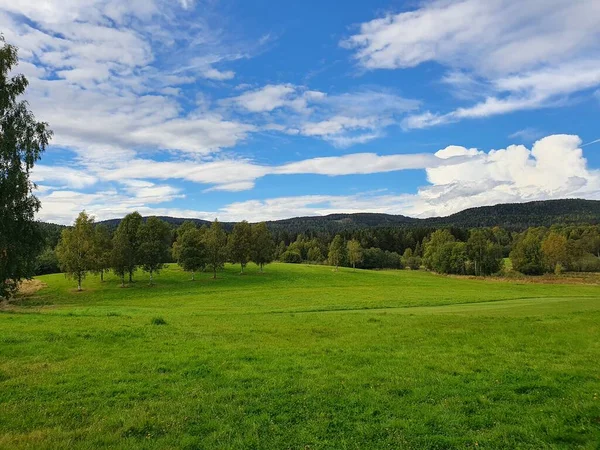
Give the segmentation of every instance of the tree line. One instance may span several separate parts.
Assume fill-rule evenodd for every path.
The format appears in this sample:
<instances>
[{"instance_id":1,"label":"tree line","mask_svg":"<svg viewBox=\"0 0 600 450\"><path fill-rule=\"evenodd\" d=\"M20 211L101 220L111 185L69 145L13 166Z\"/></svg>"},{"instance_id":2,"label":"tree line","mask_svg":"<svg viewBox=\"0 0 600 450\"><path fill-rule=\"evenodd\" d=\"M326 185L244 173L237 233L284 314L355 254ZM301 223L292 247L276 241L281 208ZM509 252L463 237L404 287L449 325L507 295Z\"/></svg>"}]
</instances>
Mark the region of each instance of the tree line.
<instances>
[{"instance_id":1,"label":"tree line","mask_svg":"<svg viewBox=\"0 0 600 450\"><path fill-rule=\"evenodd\" d=\"M439 273L484 276L497 274L503 271L505 258L510 258L513 269L527 275L540 275L545 273L570 271L579 272L600 272L600 225L557 225L549 228L543 227L530 228L522 232L512 232L501 227L468 229L454 228L409 230L395 228L355 230L331 236L323 233L310 235L299 234L289 244L282 240L276 247L275 259L289 263L328 263L335 266L342 265L367 269L391 269L410 268L414 270L422 267Z\"/></svg>"},{"instance_id":2,"label":"tree line","mask_svg":"<svg viewBox=\"0 0 600 450\"><path fill-rule=\"evenodd\" d=\"M329 264L337 270L340 266L365 269L424 269L445 274L486 276L503 273L505 257L509 256L514 270L530 275L568 271L600 271L600 226L563 226L531 228L522 233L510 232L499 227L467 230L455 229L440 229L424 234L422 240L414 239L418 234L413 231L401 238L403 242L417 241L414 246L407 246L394 251L368 246L377 234L377 230L359 230L347 237L338 233L327 240L323 236L310 238L300 233L288 246L283 240L276 246L273 234L265 223L251 224L245 221L238 222L228 234L217 219L208 226L199 226L190 220L175 229L160 219L151 216L145 220L136 212L126 215L113 232L104 224L94 224L94 218L82 211L72 227L64 228L54 254L61 270L76 280L79 290L87 272L97 273L103 279L104 273L110 270L120 278L124 287L127 278L130 283L138 267L148 273L150 283L166 262L175 261L194 279L197 272L211 271L214 279L227 262L238 264L242 274L249 262L254 262L262 271L264 266L275 260L288 263Z\"/></svg>"},{"instance_id":3,"label":"tree line","mask_svg":"<svg viewBox=\"0 0 600 450\"><path fill-rule=\"evenodd\" d=\"M64 229L55 250L55 254L60 270L77 281L78 290L82 290L82 282L89 272L99 274L103 282L104 273L111 271L121 279L121 285L125 286L126 278L131 283L137 268L141 269L149 275L149 282L153 285L153 277L163 268L165 263L174 258L184 270L191 273L193 280L195 272L210 270L215 278L226 262L240 263L242 274L248 262L252 261L257 264L262 272L265 265L273 261L274 247L271 235L264 223L252 225L245 221L236 224L229 236L224 230L220 222L216 220L208 227L198 227L192 222L185 222L176 230L174 243L172 229L169 224L155 217L150 217L145 220L136 212L129 214L122 219L112 236L108 227L102 224L94 224L94 218L84 211L80 213L72 226Z\"/></svg>"}]
</instances>

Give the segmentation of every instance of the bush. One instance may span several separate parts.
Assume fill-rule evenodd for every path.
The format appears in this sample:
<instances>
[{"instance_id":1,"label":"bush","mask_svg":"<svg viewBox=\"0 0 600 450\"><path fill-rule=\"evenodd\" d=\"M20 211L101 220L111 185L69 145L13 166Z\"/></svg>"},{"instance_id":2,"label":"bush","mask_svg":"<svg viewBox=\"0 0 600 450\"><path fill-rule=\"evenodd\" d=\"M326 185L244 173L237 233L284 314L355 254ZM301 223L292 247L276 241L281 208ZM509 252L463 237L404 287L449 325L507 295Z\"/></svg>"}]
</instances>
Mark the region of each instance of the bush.
<instances>
[{"instance_id":1,"label":"bush","mask_svg":"<svg viewBox=\"0 0 600 450\"><path fill-rule=\"evenodd\" d=\"M54 250L48 247L36 258L35 267L35 275L41 275L57 273L61 272L57 258Z\"/></svg>"},{"instance_id":2,"label":"bush","mask_svg":"<svg viewBox=\"0 0 600 450\"><path fill-rule=\"evenodd\" d=\"M302 262L302 258L300 253L298 251L292 250L288 250L283 253L280 258L281 262L288 263L293 263L297 264Z\"/></svg>"}]
</instances>

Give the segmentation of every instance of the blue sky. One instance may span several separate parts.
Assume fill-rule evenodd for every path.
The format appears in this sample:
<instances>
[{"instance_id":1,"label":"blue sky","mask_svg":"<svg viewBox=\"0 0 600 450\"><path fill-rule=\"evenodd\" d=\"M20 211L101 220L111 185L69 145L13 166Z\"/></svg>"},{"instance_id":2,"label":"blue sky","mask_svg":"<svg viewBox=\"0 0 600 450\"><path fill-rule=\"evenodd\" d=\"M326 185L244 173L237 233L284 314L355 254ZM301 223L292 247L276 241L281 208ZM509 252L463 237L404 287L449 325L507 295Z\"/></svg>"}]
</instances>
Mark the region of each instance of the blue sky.
<instances>
[{"instance_id":1,"label":"blue sky","mask_svg":"<svg viewBox=\"0 0 600 450\"><path fill-rule=\"evenodd\" d=\"M38 119L47 121L55 132L54 141L33 173L42 203L39 219L69 224L83 208L100 220L121 216L136 209L143 214L254 221L339 212L381 212L422 217L445 215L473 206L567 197L600 198L600 132L600 2L593 0L497 0L377 1L319 2L116 0L0 0L0 27L7 41L20 48L21 62L17 69L31 80L27 98Z\"/></svg>"}]
</instances>

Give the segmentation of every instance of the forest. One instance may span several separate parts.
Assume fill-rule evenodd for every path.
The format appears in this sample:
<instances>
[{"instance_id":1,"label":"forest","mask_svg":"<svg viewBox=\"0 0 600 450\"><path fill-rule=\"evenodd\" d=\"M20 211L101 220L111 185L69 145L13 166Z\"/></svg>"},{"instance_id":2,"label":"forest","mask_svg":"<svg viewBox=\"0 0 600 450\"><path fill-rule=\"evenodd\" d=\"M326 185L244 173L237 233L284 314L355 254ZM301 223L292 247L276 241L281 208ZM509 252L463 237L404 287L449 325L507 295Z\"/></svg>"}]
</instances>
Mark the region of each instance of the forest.
<instances>
[{"instance_id":1,"label":"forest","mask_svg":"<svg viewBox=\"0 0 600 450\"><path fill-rule=\"evenodd\" d=\"M36 274L63 272L77 280L79 290L87 273L105 274L108 270L119 276L123 284L133 281L133 275L138 268L148 273L150 283L166 262L176 262L194 278L196 272L210 271L215 279L225 263L239 264L241 274L249 262L254 262L261 269L272 261L301 264L325 264L363 269L424 269L443 274L486 276L507 274L506 259L510 260L512 270L526 275L559 274L566 272L600 272L600 225L554 225L550 227L531 227L521 231L511 231L498 226L478 228L416 228L394 227L351 229L338 233L315 231L304 234L270 229L266 223L250 224L244 221L235 224L228 232L217 219L208 226L186 220L177 227L157 217L144 218L136 212L127 215L115 228L103 223L95 223L93 218L82 211L72 227L59 228L45 225L46 247L36 260Z\"/></svg>"}]
</instances>

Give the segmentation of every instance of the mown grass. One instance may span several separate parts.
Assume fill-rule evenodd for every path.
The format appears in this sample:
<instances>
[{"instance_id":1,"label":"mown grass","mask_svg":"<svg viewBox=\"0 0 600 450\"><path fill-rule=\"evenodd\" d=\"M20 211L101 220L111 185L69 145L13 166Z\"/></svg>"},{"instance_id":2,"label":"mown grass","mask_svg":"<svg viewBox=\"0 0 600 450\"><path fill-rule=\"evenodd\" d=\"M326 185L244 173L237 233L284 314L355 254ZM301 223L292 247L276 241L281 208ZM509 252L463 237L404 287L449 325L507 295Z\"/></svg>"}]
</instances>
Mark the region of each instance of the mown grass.
<instances>
[{"instance_id":1,"label":"mown grass","mask_svg":"<svg viewBox=\"0 0 600 450\"><path fill-rule=\"evenodd\" d=\"M85 292L76 293L73 282L60 275L40 277L48 286L0 313L0 448L189 448L296 448L300 449L379 448L597 448L600 441L600 288L592 285L539 284L451 278L420 272L400 271L378 272L273 264L261 275L253 266L241 277L236 267L229 267L214 282L207 273L195 282L174 266L162 272L151 288L141 272L132 286L121 289L115 277L102 284L93 276L84 281Z\"/></svg>"}]
</instances>

